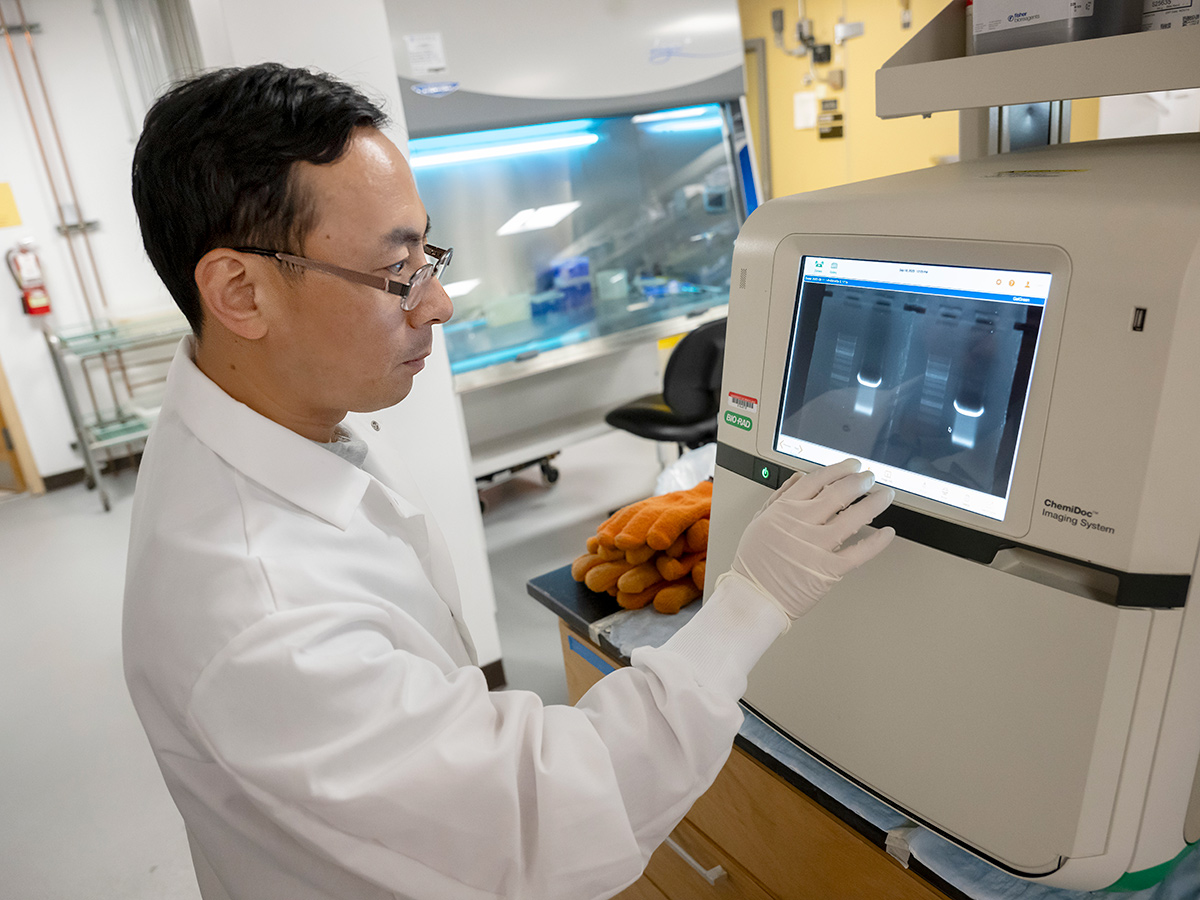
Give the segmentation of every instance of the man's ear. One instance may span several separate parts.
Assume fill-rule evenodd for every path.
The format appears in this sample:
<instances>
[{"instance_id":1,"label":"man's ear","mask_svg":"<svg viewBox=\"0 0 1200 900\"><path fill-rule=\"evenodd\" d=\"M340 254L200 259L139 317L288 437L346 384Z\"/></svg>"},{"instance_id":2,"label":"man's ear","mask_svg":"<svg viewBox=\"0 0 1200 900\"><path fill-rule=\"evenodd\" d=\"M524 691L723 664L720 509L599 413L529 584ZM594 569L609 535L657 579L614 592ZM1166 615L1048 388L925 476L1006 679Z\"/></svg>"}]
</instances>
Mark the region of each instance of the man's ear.
<instances>
[{"instance_id":1,"label":"man's ear","mask_svg":"<svg viewBox=\"0 0 1200 900\"><path fill-rule=\"evenodd\" d=\"M257 340L266 334L267 322L260 304L263 286L255 271L248 267L244 255L227 248L216 248L204 255L195 266L194 274L205 315L218 322L231 333L248 340Z\"/></svg>"}]
</instances>

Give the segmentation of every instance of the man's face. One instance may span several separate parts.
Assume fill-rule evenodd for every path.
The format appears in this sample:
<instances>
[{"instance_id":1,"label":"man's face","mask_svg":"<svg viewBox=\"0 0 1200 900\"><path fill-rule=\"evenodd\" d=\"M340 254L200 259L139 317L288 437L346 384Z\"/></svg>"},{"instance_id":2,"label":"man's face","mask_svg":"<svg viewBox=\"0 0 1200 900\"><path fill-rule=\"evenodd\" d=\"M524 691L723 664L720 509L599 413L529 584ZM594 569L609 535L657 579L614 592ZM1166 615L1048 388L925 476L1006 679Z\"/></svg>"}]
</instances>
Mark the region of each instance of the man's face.
<instances>
[{"instance_id":1,"label":"man's face","mask_svg":"<svg viewBox=\"0 0 1200 900\"><path fill-rule=\"evenodd\" d=\"M275 281L285 303L267 338L286 392L283 403L294 404L302 417L326 418L347 411L371 411L391 406L407 396L432 347L432 326L450 319L454 307L440 285L433 281L422 289L421 302L409 313L401 309L399 296L308 269L300 276ZM302 256L370 274L406 281L427 261L422 248L428 220L407 163L395 145L377 129L357 128L343 156L329 165L298 164L297 179L315 203L316 223L303 241Z\"/></svg>"}]
</instances>

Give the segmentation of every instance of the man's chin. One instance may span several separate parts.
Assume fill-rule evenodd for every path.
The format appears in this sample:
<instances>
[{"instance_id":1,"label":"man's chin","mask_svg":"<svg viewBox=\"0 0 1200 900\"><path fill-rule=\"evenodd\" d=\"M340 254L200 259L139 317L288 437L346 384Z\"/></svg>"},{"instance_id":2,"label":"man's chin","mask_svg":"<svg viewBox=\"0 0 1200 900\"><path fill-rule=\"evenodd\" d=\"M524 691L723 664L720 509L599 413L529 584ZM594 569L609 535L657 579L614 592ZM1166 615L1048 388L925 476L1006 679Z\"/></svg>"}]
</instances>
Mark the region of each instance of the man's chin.
<instances>
[{"instance_id":1,"label":"man's chin","mask_svg":"<svg viewBox=\"0 0 1200 900\"><path fill-rule=\"evenodd\" d=\"M375 412L395 406L405 399L411 392L413 386L411 379L402 384L394 386L389 392L359 399L348 407L348 412L365 413Z\"/></svg>"}]
</instances>

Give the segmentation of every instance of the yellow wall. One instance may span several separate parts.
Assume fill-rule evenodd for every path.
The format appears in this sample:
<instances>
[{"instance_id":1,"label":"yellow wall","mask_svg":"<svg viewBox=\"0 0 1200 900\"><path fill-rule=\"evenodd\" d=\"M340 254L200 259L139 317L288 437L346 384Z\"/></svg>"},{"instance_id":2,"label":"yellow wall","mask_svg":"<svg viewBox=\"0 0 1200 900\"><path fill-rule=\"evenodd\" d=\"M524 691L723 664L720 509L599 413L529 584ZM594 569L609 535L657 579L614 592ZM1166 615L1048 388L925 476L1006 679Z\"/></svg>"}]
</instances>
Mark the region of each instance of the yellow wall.
<instances>
[{"instance_id":1,"label":"yellow wall","mask_svg":"<svg viewBox=\"0 0 1200 900\"><path fill-rule=\"evenodd\" d=\"M1072 143L1084 142L1098 139L1099 111L1099 98L1093 98L1071 101L1070 139Z\"/></svg>"},{"instance_id":2,"label":"yellow wall","mask_svg":"<svg viewBox=\"0 0 1200 900\"><path fill-rule=\"evenodd\" d=\"M805 87L802 80L809 71L808 57L791 57L776 47L771 25L771 10L783 9L785 45L793 48L798 4L792 0L739 0L744 38L765 38L773 196L780 196L927 167L941 158L958 156L958 112L939 113L926 120L920 117L886 120L875 117L875 71L942 8L947 0L911 0L912 27L901 29L902 0L806 0L806 15L813 20L817 42L833 44L833 28L839 17L865 24L865 34L833 48L832 64L815 66L818 76L826 76L831 68L845 68L845 89L835 90L820 84ZM844 127L844 138L820 140L816 129L794 129L793 93L810 90L838 100ZM762 145L757 130L756 60L747 56L748 99L756 148Z\"/></svg>"},{"instance_id":3,"label":"yellow wall","mask_svg":"<svg viewBox=\"0 0 1200 900\"><path fill-rule=\"evenodd\" d=\"M804 4L818 43L833 43L834 26L839 17L865 24L865 35L834 46L831 64L814 66L817 76L826 77L830 69L843 68L846 74L844 90L835 90L823 84L804 85L803 80L810 70L808 57L790 57L776 46L771 26L771 10L783 9L785 46L795 47L796 0L738 0L745 39L764 38L767 74L772 196L782 196L921 168L958 155L958 112L938 113L928 119L917 117L883 120L875 116L875 71L938 13L949 0L911 0L912 24L908 30L901 27L902 0L809 0ZM838 99L845 133L841 139L819 139L817 129L795 130L792 98L797 91L816 91L818 95ZM1071 113L1071 141L1096 140L1098 132L1099 100L1074 100ZM746 69L748 103L755 148L763 147L758 125L757 60L748 53Z\"/></svg>"}]
</instances>

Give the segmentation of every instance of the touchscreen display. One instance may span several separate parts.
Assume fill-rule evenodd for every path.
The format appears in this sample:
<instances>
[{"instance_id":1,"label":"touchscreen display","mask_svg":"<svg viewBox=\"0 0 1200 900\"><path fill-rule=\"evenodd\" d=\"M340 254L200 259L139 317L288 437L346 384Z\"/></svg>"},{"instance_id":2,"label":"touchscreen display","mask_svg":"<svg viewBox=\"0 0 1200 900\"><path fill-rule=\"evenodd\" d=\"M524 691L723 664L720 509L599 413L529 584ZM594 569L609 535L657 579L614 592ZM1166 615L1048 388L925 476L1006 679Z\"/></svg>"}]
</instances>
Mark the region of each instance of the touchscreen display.
<instances>
[{"instance_id":1,"label":"touchscreen display","mask_svg":"<svg viewBox=\"0 0 1200 900\"><path fill-rule=\"evenodd\" d=\"M1004 519L1043 315L1051 280L1050 273L807 256L803 257L774 444L775 451L826 466L852 455L872 470L880 483L997 520Z\"/></svg>"}]
</instances>

